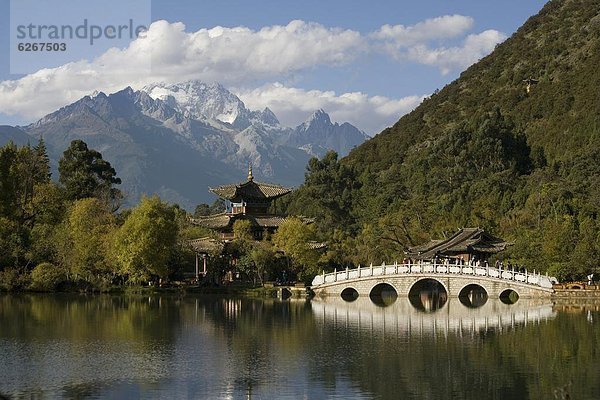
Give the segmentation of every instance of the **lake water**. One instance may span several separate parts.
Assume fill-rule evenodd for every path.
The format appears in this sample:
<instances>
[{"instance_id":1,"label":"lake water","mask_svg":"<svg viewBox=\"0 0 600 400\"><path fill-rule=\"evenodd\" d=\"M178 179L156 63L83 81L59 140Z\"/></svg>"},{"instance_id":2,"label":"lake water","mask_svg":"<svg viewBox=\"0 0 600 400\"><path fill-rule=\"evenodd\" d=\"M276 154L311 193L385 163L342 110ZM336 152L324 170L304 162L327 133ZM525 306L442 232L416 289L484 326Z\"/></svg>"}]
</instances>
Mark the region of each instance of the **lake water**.
<instances>
[{"instance_id":1,"label":"lake water","mask_svg":"<svg viewBox=\"0 0 600 400\"><path fill-rule=\"evenodd\" d=\"M153 296L13 295L0 295L0 399L116 399L131 398L270 399L600 399L600 306L554 305L550 302L520 300L511 305L489 299L477 308L466 306L456 299L449 299L438 307L419 306L403 297L377 305L362 297L350 303L340 299L281 301L192 296Z\"/></svg>"}]
</instances>

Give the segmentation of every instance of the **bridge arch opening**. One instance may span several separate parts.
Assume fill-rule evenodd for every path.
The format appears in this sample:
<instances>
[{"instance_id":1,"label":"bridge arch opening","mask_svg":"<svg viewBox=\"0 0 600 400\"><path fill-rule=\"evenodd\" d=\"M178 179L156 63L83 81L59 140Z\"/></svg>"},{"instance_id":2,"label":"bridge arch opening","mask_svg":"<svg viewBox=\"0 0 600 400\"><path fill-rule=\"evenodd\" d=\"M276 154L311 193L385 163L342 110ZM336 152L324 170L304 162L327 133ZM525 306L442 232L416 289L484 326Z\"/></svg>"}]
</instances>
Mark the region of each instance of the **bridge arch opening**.
<instances>
[{"instance_id":1,"label":"bridge arch opening","mask_svg":"<svg viewBox=\"0 0 600 400\"><path fill-rule=\"evenodd\" d=\"M434 312L443 307L446 303L448 299L448 294L443 284L435 279L428 278L417 281L409 291L409 300L413 307L420 311L427 312Z\"/></svg>"},{"instance_id":2,"label":"bridge arch opening","mask_svg":"<svg viewBox=\"0 0 600 400\"><path fill-rule=\"evenodd\" d=\"M385 283L379 283L372 288L369 296L372 302L376 305L383 307L388 306L394 303L398 297L397 291L392 285Z\"/></svg>"},{"instance_id":3,"label":"bridge arch opening","mask_svg":"<svg viewBox=\"0 0 600 400\"><path fill-rule=\"evenodd\" d=\"M292 294L291 290L288 288L284 287L280 289L280 298L283 300L287 300L287 299L291 298Z\"/></svg>"},{"instance_id":4,"label":"bridge arch opening","mask_svg":"<svg viewBox=\"0 0 600 400\"><path fill-rule=\"evenodd\" d=\"M348 302L352 302L356 300L359 296L359 294L357 290L351 287L346 287L348 288L343 289L341 293L341 297L344 301Z\"/></svg>"},{"instance_id":5,"label":"bridge arch opening","mask_svg":"<svg viewBox=\"0 0 600 400\"><path fill-rule=\"evenodd\" d=\"M507 289L502 292L501 292L499 297L502 303L507 304L514 304L518 301L519 297L518 293L515 291L511 289Z\"/></svg>"},{"instance_id":6,"label":"bridge arch opening","mask_svg":"<svg viewBox=\"0 0 600 400\"><path fill-rule=\"evenodd\" d=\"M467 307L472 308L478 308L482 306L487 302L488 298L488 294L486 290L481 286L477 284L469 284L462 289L459 293L459 301Z\"/></svg>"}]
</instances>

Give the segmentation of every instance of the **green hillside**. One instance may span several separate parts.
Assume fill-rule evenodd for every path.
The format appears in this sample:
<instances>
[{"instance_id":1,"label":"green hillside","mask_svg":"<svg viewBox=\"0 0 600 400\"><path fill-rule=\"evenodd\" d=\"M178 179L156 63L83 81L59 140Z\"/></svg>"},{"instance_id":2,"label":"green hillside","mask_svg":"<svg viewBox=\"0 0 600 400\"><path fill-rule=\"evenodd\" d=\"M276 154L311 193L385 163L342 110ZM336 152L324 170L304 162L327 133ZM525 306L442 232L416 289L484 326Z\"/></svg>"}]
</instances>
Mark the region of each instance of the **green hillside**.
<instances>
[{"instance_id":1,"label":"green hillside","mask_svg":"<svg viewBox=\"0 0 600 400\"><path fill-rule=\"evenodd\" d=\"M577 279L597 268L600 262L600 225L598 218L600 201L600 0L553 0L491 54L461 74L459 78L433 95L412 112L340 161L332 154L309 163L306 181L290 200L289 211L316 217L323 235L331 244L328 256L331 263L382 262L400 258L406 248L429 238L447 235L464 226L480 226L516 243L503 257L538 270L546 270L563 278ZM538 81L528 93L524 80L530 77Z\"/></svg>"}]
</instances>

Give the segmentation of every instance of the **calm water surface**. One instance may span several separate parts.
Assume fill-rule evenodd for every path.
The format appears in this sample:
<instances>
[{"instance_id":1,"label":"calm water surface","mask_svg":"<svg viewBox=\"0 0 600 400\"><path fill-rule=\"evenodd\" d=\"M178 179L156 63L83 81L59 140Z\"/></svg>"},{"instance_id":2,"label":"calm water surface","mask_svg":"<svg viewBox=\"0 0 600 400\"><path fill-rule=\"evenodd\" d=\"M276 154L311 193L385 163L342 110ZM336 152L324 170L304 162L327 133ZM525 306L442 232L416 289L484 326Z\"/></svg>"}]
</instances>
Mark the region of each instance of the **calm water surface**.
<instances>
[{"instance_id":1,"label":"calm water surface","mask_svg":"<svg viewBox=\"0 0 600 400\"><path fill-rule=\"evenodd\" d=\"M221 399L553 399L600 399L600 305L571 306L521 300L510 306L497 300L475 301L469 308L456 299L440 302L423 297L420 305L405 298L392 299L376 305L367 297L348 302L339 299L296 301L233 299L214 297L148 297L49 295L0 295L0 395L12 399L182 398Z\"/></svg>"}]
</instances>

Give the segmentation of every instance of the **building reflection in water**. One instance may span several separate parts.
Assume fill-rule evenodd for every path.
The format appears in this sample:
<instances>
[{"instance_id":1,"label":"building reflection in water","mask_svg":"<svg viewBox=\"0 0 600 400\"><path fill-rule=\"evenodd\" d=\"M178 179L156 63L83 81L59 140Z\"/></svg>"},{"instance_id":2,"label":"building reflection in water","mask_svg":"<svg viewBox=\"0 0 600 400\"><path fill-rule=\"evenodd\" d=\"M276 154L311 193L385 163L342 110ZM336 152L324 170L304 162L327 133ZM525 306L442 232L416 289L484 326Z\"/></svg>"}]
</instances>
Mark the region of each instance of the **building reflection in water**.
<instances>
[{"instance_id":1,"label":"building reflection in water","mask_svg":"<svg viewBox=\"0 0 600 400\"><path fill-rule=\"evenodd\" d=\"M452 333L463 334L481 334L494 331L498 332L529 324L535 324L555 318L557 314L553 309L553 304L547 300L521 299L516 304L508 305L497 299L488 299L478 308L465 305L457 298L446 298L442 295L429 294L422 298L419 293L418 299L420 303L417 308L413 303L415 299L405 298L398 298L396 302L386 307L380 307L372 303L369 298L361 297L350 303L338 298L321 298L313 299L311 306L317 324L340 326L361 332L401 335L444 334ZM429 312L440 305L436 312ZM473 298L474 302L479 300Z\"/></svg>"}]
</instances>

